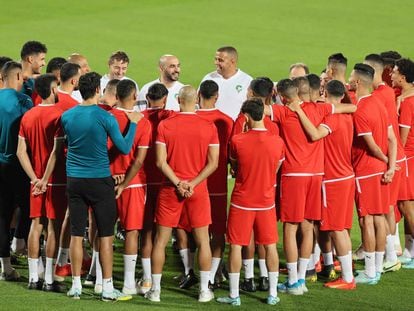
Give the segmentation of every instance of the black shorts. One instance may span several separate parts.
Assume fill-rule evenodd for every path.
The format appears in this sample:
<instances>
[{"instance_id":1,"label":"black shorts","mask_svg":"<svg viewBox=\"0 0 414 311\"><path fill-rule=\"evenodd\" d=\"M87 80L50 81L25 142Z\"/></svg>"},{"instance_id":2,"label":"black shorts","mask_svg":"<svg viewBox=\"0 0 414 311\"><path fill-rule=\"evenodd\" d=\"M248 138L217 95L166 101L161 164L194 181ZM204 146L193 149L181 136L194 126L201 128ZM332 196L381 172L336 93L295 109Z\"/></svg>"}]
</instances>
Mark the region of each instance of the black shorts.
<instances>
[{"instance_id":1,"label":"black shorts","mask_svg":"<svg viewBox=\"0 0 414 311\"><path fill-rule=\"evenodd\" d=\"M88 208L91 207L95 218L99 237L103 237L112 236L114 233L114 227L117 216L114 187L114 182L112 177L98 178L79 178L67 177L67 190L69 211L71 226L71 236L84 236L85 230L87 224Z\"/></svg>"}]
</instances>

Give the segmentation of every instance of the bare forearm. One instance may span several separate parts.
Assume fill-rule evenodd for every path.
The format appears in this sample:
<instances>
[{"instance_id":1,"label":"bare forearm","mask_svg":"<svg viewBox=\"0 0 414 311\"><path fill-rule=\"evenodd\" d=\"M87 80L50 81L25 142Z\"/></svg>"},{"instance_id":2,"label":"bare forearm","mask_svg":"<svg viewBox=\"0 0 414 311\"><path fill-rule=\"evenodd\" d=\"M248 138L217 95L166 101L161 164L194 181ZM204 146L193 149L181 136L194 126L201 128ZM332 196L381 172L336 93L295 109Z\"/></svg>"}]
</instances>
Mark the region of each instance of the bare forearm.
<instances>
[{"instance_id":1,"label":"bare forearm","mask_svg":"<svg viewBox=\"0 0 414 311\"><path fill-rule=\"evenodd\" d=\"M191 183L195 186L197 185L209 177L217 168L217 163L211 162L213 163L209 162L207 164L199 174L199 175L192 180Z\"/></svg>"},{"instance_id":2,"label":"bare forearm","mask_svg":"<svg viewBox=\"0 0 414 311\"><path fill-rule=\"evenodd\" d=\"M19 152L18 151L17 156L23 169L30 179L32 181L36 180L38 178L35 173L32 166L28 155L27 152Z\"/></svg>"}]
</instances>

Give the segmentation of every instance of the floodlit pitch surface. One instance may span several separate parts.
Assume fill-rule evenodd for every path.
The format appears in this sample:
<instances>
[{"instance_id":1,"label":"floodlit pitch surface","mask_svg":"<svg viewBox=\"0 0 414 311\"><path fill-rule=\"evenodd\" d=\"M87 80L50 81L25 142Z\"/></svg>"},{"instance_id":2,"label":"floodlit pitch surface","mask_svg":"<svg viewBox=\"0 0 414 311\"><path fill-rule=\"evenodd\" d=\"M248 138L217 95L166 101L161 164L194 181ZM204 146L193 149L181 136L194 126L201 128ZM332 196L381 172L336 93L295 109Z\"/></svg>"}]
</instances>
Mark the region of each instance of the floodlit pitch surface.
<instances>
[{"instance_id":1,"label":"floodlit pitch surface","mask_svg":"<svg viewBox=\"0 0 414 311\"><path fill-rule=\"evenodd\" d=\"M47 59L57 56L65 57L74 52L85 54L93 71L105 74L108 56L115 50L124 50L129 54L131 61L127 74L141 85L156 78L158 72L157 63L161 54L175 54L180 58L182 70L181 79L183 83L197 85L205 74L214 70L213 62L215 49L220 46L233 45L239 50L239 64L241 69L253 76L268 76L276 81L287 76L289 64L296 62L304 62L309 65L311 72L318 73L323 69L328 55L337 52L342 52L347 56L350 65L363 60L366 54L395 49L405 56L414 57L411 22L414 2L408 1L391 2L367 1L299 1L293 2L264 0L250 1L195 1L191 0L147 1L26 1L1 1L2 11L0 39L1 44L0 55L6 55L18 60L21 46L26 40L38 40L46 43L49 50ZM162 302L158 304L149 302L138 296L129 302L113 304L100 302L90 289L85 289L81 301L74 301L61 294L53 294L27 290L27 265L25 260L21 260L17 270L25 277L22 282L14 283L0 282L0 309L58 310L119 310L136 308L142 310L227 309L217 303L200 304L196 302L198 291L194 289L188 291L180 290L172 277L180 272L179 257L169 251L162 281ZM280 294L281 301L277 308L281 310L299 309L334 310L378 309L397 310L412 310L414 271L403 270L385 275L377 286L358 286L357 291L345 292L322 288L322 283L308 284L309 294L299 297ZM267 293L258 292L253 294L241 294L242 309L270 308L263 303ZM114 275L115 283L118 288L122 287L122 266L121 245L117 244ZM352 236L354 248L359 245L359 228L355 221ZM215 291L216 297L228 295L225 289ZM284 258L279 245L282 264Z\"/></svg>"}]
</instances>

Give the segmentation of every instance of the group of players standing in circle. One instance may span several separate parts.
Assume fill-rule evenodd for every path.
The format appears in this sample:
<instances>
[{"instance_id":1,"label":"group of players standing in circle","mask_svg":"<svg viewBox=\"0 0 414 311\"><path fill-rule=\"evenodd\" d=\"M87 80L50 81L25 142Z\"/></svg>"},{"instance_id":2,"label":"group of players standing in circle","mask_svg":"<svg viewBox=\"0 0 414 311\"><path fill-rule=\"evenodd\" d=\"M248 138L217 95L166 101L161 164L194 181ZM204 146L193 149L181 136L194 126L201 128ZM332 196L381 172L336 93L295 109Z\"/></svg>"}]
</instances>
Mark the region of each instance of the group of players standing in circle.
<instances>
[{"instance_id":1,"label":"group of players standing in circle","mask_svg":"<svg viewBox=\"0 0 414 311\"><path fill-rule=\"evenodd\" d=\"M180 282L180 288L189 288L198 281L194 271L194 249L197 249L200 283L199 302L214 300L213 290L218 286L217 271L223 269L222 260L226 239L229 245L228 271L229 295L216 301L237 306L241 304L239 289L255 292L254 257L257 250L260 270L259 290L269 291L267 303L273 306L279 302L278 292L302 296L307 290L306 281L326 277L328 288L352 290L359 284L376 285L384 272L414 267L414 205L414 167L413 160L414 62L393 52L371 54L353 67L348 84L345 78L347 59L340 53L331 55L321 76L309 73L306 65L298 63L291 66L289 78L274 83L267 77L252 78L237 67L238 54L234 47L220 47L215 54L216 71L206 75L197 89L179 82L180 64L177 56L163 55L159 62L160 76L139 90L136 82L125 76L129 63L129 57L122 51L114 52L108 60L109 73L103 76L90 71L86 58L74 53L67 59L55 57L48 64L48 73L41 75L47 51L45 44L31 40L22 47L20 63L2 56L0 95L0 241L1 280L18 280L19 273L12 267L10 253L10 228L15 208L20 209L11 248L15 253L27 246L29 273L28 288L60 292L65 275L72 275L72 285L66 295L79 300L82 294L81 273L88 272L84 285L91 285L104 301L127 300L140 293L152 302L160 301L162 272L165 261L165 251L174 229L185 272ZM114 226L117 218L125 231L124 260L124 284L121 292L114 288L112 277ZM350 232L352 226L354 203L358 212L362 243L359 252L365 261L365 270L353 272ZM278 219L283 223L283 242L288 278L279 284L279 259L276 247ZM403 256L398 258L395 246L396 224L403 215L406 225L406 244ZM227 209L228 164L236 183ZM92 258L88 257L83 244L88 218ZM135 276L139 245L143 275L137 283ZM45 230L45 269L40 254L40 237ZM336 278L333 253L340 263L341 276ZM316 274L322 253L323 269ZM240 284L240 271L243 264L244 279Z\"/></svg>"}]
</instances>

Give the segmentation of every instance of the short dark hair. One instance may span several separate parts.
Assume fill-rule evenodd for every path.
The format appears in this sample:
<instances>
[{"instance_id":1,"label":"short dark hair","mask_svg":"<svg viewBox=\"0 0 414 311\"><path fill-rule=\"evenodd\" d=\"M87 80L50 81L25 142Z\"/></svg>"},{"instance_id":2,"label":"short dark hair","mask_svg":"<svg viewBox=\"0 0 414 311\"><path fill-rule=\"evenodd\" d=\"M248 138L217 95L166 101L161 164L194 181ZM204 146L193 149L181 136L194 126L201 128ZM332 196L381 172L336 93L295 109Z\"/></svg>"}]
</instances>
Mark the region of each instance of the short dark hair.
<instances>
[{"instance_id":1,"label":"short dark hair","mask_svg":"<svg viewBox=\"0 0 414 311\"><path fill-rule=\"evenodd\" d=\"M11 61L13 60L9 57L5 56L0 56L0 71L1 69L4 65L6 63L10 61Z\"/></svg>"},{"instance_id":2,"label":"short dark hair","mask_svg":"<svg viewBox=\"0 0 414 311\"><path fill-rule=\"evenodd\" d=\"M219 48L218 47L217 52L224 52L228 54L230 54L237 59L238 57L238 53L236 49L237 48L235 48L231 46L224 46Z\"/></svg>"},{"instance_id":3,"label":"short dark hair","mask_svg":"<svg viewBox=\"0 0 414 311\"><path fill-rule=\"evenodd\" d=\"M53 82L57 82L57 77L51 73L47 73L39 76L35 79L35 82L34 87L36 91L43 100L47 99L51 94L51 85Z\"/></svg>"},{"instance_id":4,"label":"short dark hair","mask_svg":"<svg viewBox=\"0 0 414 311\"><path fill-rule=\"evenodd\" d=\"M281 79L277 84L277 92L281 95L288 98L292 98L295 95L297 95L297 89L294 82L290 79Z\"/></svg>"},{"instance_id":5,"label":"short dark hair","mask_svg":"<svg viewBox=\"0 0 414 311\"><path fill-rule=\"evenodd\" d=\"M341 53L337 53L330 55L328 58L328 64L334 64L332 63L347 65L347 58Z\"/></svg>"},{"instance_id":6,"label":"short dark hair","mask_svg":"<svg viewBox=\"0 0 414 311\"><path fill-rule=\"evenodd\" d=\"M61 68L67 61L65 58L61 57L55 57L51 59L50 59L47 65L46 69L46 73L51 73L55 70L60 70Z\"/></svg>"},{"instance_id":7,"label":"short dark hair","mask_svg":"<svg viewBox=\"0 0 414 311\"><path fill-rule=\"evenodd\" d=\"M344 95L346 91L345 87L342 82L341 82L337 80L331 80L325 85L325 89L328 94L328 95L339 98L343 96L345 96Z\"/></svg>"},{"instance_id":8,"label":"short dark hair","mask_svg":"<svg viewBox=\"0 0 414 311\"><path fill-rule=\"evenodd\" d=\"M399 52L395 51L386 51L381 53L380 54L380 55L383 59L385 66L393 66L395 65L395 61L401 58L402 58L402 56Z\"/></svg>"},{"instance_id":9,"label":"short dark hair","mask_svg":"<svg viewBox=\"0 0 414 311\"><path fill-rule=\"evenodd\" d=\"M218 94L219 88L218 84L215 81L211 80L205 80L200 84L199 91L201 96L205 99L209 99Z\"/></svg>"},{"instance_id":10,"label":"short dark hair","mask_svg":"<svg viewBox=\"0 0 414 311\"><path fill-rule=\"evenodd\" d=\"M414 81L414 64L412 60L407 58L402 58L398 60L397 60L395 64L398 68L398 70L400 74L405 76L406 82L411 83L413 83Z\"/></svg>"},{"instance_id":11,"label":"short dark hair","mask_svg":"<svg viewBox=\"0 0 414 311\"><path fill-rule=\"evenodd\" d=\"M371 62L380 66L380 67L384 67L384 61L382 57L378 54L370 54L365 57L365 61Z\"/></svg>"},{"instance_id":12,"label":"short dark hair","mask_svg":"<svg viewBox=\"0 0 414 311\"><path fill-rule=\"evenodd\" d=\"M250 99L245 101L242 106L241 108L241 112L249 114L254 121L258 121L262 120L264 111L264 105L263 101L259 98L252 98Z\"/></svg>"},{"instance_id":13,"label":"short dark hair","mask_svg":"<svg viewBox=\"0 0 414 311\"><path fill-rule=\"evenodd\" d=\"M365 77L370 80L373 80L374 75L375 71L372 67L366 64L360 63L355 64L354 69L356 73Z\"/></svg>"},{"instance_id":14,"label":"short dark hair","mask_svg":"<svg viewBox=\"0 0 414 311\"><path fill-rule=\"evenodd\" d=\"M109 64L112 64L116 59L116 61L120 61L124 63L129 63L130 61L128 56L125 52L121 51L114 51L116 52L112 53L108 61Z\"/></svg>"},{"instance_id":15,"label":"short dark hair","mask_svg":"<svg viewBox=\"0 0 414 311\"><path fill-rule=\"evenodd\" d=\"M66 62L61 68L60 75L61 82L67 82L79 73L80 67L78 64Z\"/></svg>"},{"instance_id":16,"label":"short dark hair","mask_svg":"<svg viewBox=\"0 0 414 311\"><path fill-rule=\"evenodd\" d=\"M254 79L250 82L250 86L249 86L253 93L253 96L258 97L267 97L271 95L273 91L274 86L273 82L270 78L266 77L259 77L255 79Z\"/></svg>"},{"instance_id":17,"label":"short dark hair","mask_svg":"<svg viewBox=\"0 0 414 311\"><path fill-rule=\"evenodd\" d=\"M23 46L20 53L22 61L23 60L29 56L41 53L47 53L47 49L46 45L38 41L27 41Z\"/></svg>"},{"instance_id":18,"label":"short dark hair","mask_svg":"<svg viewBox=\"0 0 414 311\"><path fill-rule=\"evenodd\" d=\"M135 84L132 80L128 79L124 79L120 81L119 81L116 88L116 93L119 100L124 100L130 96L133 92L134 90L136 91L137 89Z\"/></svg>"},{"instance_id":19,"label":"short dark hair","mask_svg":"<svg viewBox=\"0 0 414 311\"><path fill-rule=\"evenodd\" d=\"M153 83L149 88L146 96L151 100L155 101L159 100L168 95L168 90L165 86L164 84L158 83Z\"/></svg>"},{"instance_id":20,"label":"short dark hair","mask_svg":"<svg viewBox=\"0 0 414 311\"><path fill-rule=\"evenodd\" d=\"M1 71L1 75L3 80L8 78L8 76L13 70L18 69L22 70L22 66L20 63L13 61L8 61L2 66Z\"/></svg>"},{"instance_id":21,"label":"short dark hair","mask_svg":"<svg viewBox=\"0 0 414 311\"><path fill-rule=\"evenodd\" d=\"M315 90L315 91L320 89L321 83L320 77L318 75L311 73L306 76L308 80L310 89Z\"/></svg>"},{"instance_id":22,"label":"short dark hair","mask_svg":"<svg viewBox=\"0 0 414 311\"><path fill-rule=\"evenodd\" d=\"M90 72L81 76L79 80L79 90L84 101L95 96L96 92L97 89L100 88L100 83L101 75L95 72Z\"/></svg>"},{"instance_id":23,"label":"short dark hair","mask_svg":"<svg viewBox=\"0 0 414 311\"><path fill-rule=\"evenodd\" d=\"M293 83L298 90L298 93L301 94L309 94L309 81L306 76L299 76L301 77L296 77L292 79Z\"/></svg>"},{"instance_id":24,"label":"short dark hair","mask_svg":"<svg viewBox=\"0 0 414 311\"><path fill-rule=\"evenodd\" d=\"M106 85L104 90L103 91L104 93L109 92L116 94L117 93L117 89L118 83L122 80L116 79L110 79L112 80L108 81L107 85Z\"/></svg>"}]
</instances>

